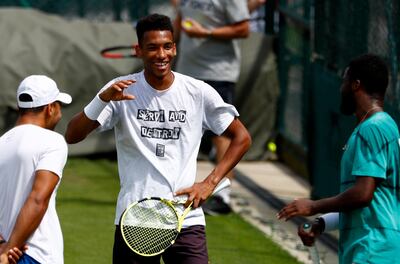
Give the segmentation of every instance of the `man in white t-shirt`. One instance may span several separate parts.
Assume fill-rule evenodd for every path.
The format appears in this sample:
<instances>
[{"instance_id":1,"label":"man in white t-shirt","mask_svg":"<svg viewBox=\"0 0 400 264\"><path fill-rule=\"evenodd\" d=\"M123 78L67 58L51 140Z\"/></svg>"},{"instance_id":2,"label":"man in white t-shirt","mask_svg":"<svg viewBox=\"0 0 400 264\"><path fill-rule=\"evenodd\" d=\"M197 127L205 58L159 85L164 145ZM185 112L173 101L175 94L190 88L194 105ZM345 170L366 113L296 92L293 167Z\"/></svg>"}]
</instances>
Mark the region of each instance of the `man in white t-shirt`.
<instances>
[{"instance_id":1,"label":"man in white t-shirt","mask_svg":"<svg viewBox=\"0 0 400 264\"><path fill-rule=\"evenodd\" d=\"M0 263L14 263L16 257L12 253L13 248L22 249L26 244L27 248L17 263L36 263L63 264L63 238L56 210L55 202L56 190L59 184L67 158L67 145L62 135L53 131L61 117L61 103L68 104L72 101L71 96L65 93L60 93L55 82L46 76L40 75L31 75L24 79L18 87L17 96L19 115L15 126L0 137L0 168L0 234L4 239L0 245Z\"/></svg>"},{"instance_id":2,"label":"man in white t-shirt","mask_svg":"<svg viewBox=\"0 0 400 264\"><path fill-rule=\"evenodd\" d=\"M160 256L144 258L134 254L123 241L119 227L120 216L129 204L145 197L157 196L172 199L174 195L187 194L189 201L193 201L193 208L184 221L182 231L173 245L161 254L165 263L208 264L208 258L205 234L205 218L200 206L210 195L215 187L222 179L239 161L250 146L251 139L247 130L239 120L235 107L224 102L215 90L205 82L171 71L172 61L176 54L176 48L173 36L173 28L169 18L162 15L154 14L141 19L136 26L138 41L136 52L143 62L144 70L138 73L116 78L105 85L90 103L69 122L65 136L68 143L76 143L82 140L95 129L99 131L114 129L115 134L120 182L121 187L117 203L115 222L116 227L113 257L113 263L160 263ZM205 130L210 130L219 135L223 134L231 139L231 143L224 157L204 181L195 183L197 158L202 135Z\"/></svg>"}]
</instances>

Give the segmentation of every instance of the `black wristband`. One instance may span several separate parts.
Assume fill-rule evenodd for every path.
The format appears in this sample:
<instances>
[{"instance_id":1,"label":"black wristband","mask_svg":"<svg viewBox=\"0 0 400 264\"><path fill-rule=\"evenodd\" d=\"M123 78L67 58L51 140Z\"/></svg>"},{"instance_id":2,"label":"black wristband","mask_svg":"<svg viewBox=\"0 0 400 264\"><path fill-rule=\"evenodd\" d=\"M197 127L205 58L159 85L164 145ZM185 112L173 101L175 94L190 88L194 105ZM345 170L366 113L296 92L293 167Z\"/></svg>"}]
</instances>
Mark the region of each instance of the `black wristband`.
<instances>
[{"instance_id":1,"label":"black wristband","mask_svg":"<svg viewBox=\"0 0 400 264\"><path fill-rule=\"evenodd\" d=\"M3 239L0 239L0 244L6 243L7 241Z\"/></svg>"},{"instance_id":2,"label":"black wristband","mask_svg":"<svg viewBox=\"0 0 400 264\"><path fill-rule=\"evenodd\" d=\"M325 230L325 220L321 217L317 217L316 219L315 217L314 224L316 224L319 228L320 234L322 234Z\"/></svg>"}]
</instances>

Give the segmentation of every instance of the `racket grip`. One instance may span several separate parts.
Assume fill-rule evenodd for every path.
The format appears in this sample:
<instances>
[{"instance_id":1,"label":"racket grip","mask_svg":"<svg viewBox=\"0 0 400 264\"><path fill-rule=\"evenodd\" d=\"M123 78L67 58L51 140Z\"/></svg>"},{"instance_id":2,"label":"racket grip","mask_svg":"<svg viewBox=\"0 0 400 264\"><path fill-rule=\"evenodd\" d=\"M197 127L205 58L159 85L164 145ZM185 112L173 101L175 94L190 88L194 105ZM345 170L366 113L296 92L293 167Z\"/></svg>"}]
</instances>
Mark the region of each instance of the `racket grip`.
<instances>
[{"instance_id":1,"label":"racket grip","mask_svg":"<svg viewBox=\"0 0 400 264\"><path fill-rule=\"evenodd\" d=\"M213 195L226 188L230 186L231 184L231 182L229 178L225 178L221 181L220 181L212 193Z\"/></svg>"},{"instance_id":2,"label":"racket grip","mask_svg":"<svg viewBox=\"0 0 400 264\"><path fill-rule=\"evenodd\" d=\"M308 249L312 263L315 264L320 264L320 260L318 251L316 247L315 242L314 245L308 247ZM303 230L308 233L310 233L312 229L312 225L308 223L304 223L303 226Z\"/></svg>"}]
</instances>

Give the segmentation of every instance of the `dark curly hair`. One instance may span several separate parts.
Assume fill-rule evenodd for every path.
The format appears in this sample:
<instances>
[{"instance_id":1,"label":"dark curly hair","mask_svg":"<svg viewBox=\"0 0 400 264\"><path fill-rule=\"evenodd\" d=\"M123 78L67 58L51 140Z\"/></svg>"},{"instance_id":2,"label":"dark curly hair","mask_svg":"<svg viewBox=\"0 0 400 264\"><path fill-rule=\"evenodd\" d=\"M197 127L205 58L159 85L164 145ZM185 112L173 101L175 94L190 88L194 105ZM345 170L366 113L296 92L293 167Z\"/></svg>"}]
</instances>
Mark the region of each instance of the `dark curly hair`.
<instances>
[{"instance_id":1,"label":"dark curly hair","mask_svg":"<svg viewBox=\"0 0 400 264\"><path fill-rule=\"evenodd\" d=\"M139 44L140 45L142 41L145 32L150 31L158 30L163 31L171 31L172 35L173 33L173 28L172 23L169 17L164 15L158 14L151 14L140 19L137 24L136 27L136 32Z\"/></svg>"},{"instance_id":2,"label":"dark curly hair","mask_svg":"<svg viewBox=\"0 0 400 264\"><path fill-rule=\"evenodd\" d=\"M350 81L359 80L369 95L382 99L384 98L388 84L389 80L389 71L387 66L384 60L378 56L373 54L365 54L355 58L349 63L348 72L348 76Z\"/></svg>"}]
</instances>

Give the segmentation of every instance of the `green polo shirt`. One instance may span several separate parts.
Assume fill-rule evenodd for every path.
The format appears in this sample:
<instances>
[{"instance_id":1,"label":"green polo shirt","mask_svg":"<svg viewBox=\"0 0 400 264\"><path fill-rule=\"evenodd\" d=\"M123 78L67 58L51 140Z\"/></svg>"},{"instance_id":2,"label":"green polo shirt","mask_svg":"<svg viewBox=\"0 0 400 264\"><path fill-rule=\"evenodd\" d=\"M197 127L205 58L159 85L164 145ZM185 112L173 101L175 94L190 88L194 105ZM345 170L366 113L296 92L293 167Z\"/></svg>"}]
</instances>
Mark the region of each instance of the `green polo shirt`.
<instances>
[{"instance_id":1,"label":"green polo shirt","mask_svg":"<svg viewBox=\"0 0 400 264\"><path fill-rule=\"evenodd\" d=\"M340 229L339 262L344 264L355 263L377 263L381 264L388 263L400 263L400 258L398 254L400 250L400 209L399 168L400 164L399 133L398 128L394 120L386 112L378 112L357 126L348 140L341 161L341 183L340 187L342 192L353 186L357 177L367 176L381 179L376 189L371 203L366 207L340 214Z\"/></svg>"}]
</instances>

